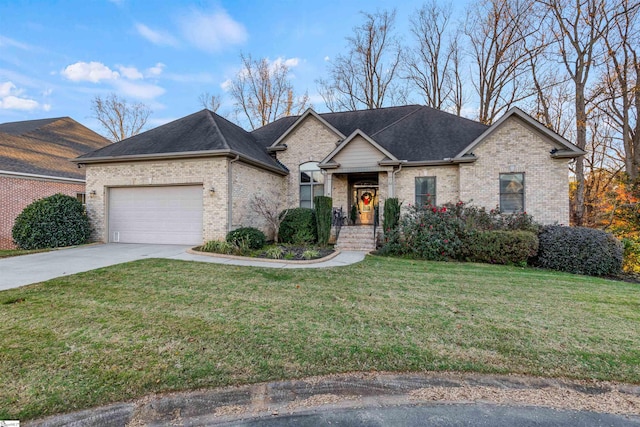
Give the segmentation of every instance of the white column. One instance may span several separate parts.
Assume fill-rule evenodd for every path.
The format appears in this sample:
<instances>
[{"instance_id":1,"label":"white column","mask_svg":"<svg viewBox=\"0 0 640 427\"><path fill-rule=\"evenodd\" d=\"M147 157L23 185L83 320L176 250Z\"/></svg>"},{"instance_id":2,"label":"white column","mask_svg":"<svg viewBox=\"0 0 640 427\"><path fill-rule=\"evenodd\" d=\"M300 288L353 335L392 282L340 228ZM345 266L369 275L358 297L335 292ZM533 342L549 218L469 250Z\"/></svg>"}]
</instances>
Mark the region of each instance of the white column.
<instances>
[{"instance_id":1,"label":"white column","mask_svg":"<svg viewBox=\"0 0 640 427\"><path fill-rule=\"evenodd\" d=\"M325 174L324 193L325 196L332 197L332 172L327 172L323 171L322 173Z\"/></svg>"}]
</instances>

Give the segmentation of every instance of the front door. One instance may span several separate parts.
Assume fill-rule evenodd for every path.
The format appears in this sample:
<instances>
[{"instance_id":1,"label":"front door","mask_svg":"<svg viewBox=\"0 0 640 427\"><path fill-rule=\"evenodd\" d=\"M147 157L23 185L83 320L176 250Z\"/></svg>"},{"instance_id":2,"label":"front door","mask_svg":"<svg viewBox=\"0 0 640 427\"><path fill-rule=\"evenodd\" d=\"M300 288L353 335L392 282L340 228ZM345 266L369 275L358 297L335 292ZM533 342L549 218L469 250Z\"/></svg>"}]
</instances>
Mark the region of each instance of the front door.
<instances>
[{"instance_id":1,"label":"front door","mask_svg":"<svg viewBox=\"0 0 640 427\"><path fill-rule=\"evenodd\" d=\"M356 188L354 192L354 197L358 212L356 224L371 225L374 223L375 209L378 203L377 188L373 187L368 188L364 187L362 188Z\"/></svg>"}]
</instances>

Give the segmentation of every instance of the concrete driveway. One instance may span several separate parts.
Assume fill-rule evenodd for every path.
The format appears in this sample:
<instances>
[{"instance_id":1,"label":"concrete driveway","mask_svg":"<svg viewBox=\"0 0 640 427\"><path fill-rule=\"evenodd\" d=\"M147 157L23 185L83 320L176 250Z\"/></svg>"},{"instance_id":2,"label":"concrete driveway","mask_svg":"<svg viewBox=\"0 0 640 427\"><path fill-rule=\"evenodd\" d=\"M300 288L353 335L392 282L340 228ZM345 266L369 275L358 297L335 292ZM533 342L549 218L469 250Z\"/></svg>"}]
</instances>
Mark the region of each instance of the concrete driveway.
<instances>
[{"instance_id":1,"label":"concrete driveway","mask_svg":"<svg viewBox=\"0 0 640 427\"><path fill-rule=\"evenodd\" d=\"M115 244L97 244L57 250L46 252L0 259L0 290L3 290L40 282L63 276L146 258L178 258L186 253L189 246L171 245Z\"/></svg>"}]
</instances>

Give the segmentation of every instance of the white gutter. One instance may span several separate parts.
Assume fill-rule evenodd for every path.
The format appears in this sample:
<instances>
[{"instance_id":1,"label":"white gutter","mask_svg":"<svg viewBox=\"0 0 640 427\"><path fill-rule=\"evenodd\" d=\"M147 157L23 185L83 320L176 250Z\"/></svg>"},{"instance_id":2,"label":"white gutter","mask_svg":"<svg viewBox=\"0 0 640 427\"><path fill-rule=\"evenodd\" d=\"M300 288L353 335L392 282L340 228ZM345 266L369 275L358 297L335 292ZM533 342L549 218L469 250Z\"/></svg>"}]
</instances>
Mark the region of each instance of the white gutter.
<instances>
[{"instance_id":1,"label":"white gutter","mask_svg":"<svg viewBox=\"0 0 640 427\"><path fill-rule=\"evenodd\" d=\"M50 180L62 181L67 182L80 183L84 184L86 180L82 179L78 179L62 177L59 177L44 175L26 173L22 173L9 171L0 170L0 176L4 176L34 178Z\"/></svg>"}]
</instances>

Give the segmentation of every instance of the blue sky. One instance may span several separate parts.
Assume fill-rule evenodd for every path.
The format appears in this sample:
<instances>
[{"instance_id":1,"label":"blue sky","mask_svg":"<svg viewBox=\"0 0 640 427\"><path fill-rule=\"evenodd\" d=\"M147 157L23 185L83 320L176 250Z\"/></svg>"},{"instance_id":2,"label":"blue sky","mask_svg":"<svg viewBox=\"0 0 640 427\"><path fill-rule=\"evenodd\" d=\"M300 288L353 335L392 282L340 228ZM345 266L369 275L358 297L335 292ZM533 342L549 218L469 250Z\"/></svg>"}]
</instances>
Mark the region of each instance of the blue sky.
<instances>
[{"instance_id":1,"label":"blue sky","mask_svg":"<svg viewBox=\"0 0 640 427\"><path fill-rule=\"evenodd\" d=\"M240 65L240 53L286 61L290 64L295 89L301 92L308 90L315 110L325 111L314 80L327 75L327 61L346 50L346 37L352 34L352 28L362 22L360 11L374 12L378 9L397 9L396 25L400 35L408 39L409 16L424 2L420 0L391 1L387 0L255 1L140 1L126 0L32 1L12 0L0 3L0 123L51 117L69 116L97 131L101 130L96 120L91 117L90 106L92 97L113 92L130 100L144 102L154 110L147 127L153 127L200 110L199 95L205 91L222 94L224 103L220 113L232 110L231 99L224 95L224 82L233 77Z\"/></svg>"}]
</instances>

